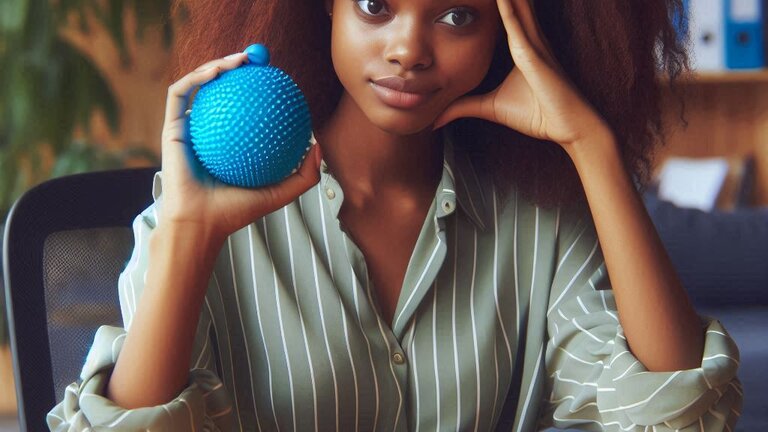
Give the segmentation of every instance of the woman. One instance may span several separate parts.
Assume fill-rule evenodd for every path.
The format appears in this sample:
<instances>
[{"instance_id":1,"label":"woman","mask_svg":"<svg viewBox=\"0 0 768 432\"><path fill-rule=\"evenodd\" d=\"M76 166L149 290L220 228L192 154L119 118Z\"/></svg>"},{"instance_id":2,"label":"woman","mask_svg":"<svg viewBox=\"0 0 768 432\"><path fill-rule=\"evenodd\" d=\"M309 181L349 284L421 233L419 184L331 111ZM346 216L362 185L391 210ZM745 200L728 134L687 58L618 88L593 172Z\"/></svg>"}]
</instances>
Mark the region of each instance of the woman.
<instances>
[{"instance_id":1,"label":"woman","mask_svg":"<svg viewBox=\"0 0 768 432\"><path fill-rule=\"evenodd\" d=\"M299 171L280 184L252 192L223 186L189 167L186 109L193 89L247 60L243 53L208 62L170 86L163 137L163 172L156 177L155 203L135 220L136 247L119 285L125 328L100 327L82 374L83 385L73 384L47 419L52 429L103 427L130 430L530 430L550 426L602 430L732 430L741 404L737 348L718 321L700 318L689 303L639 199L634 182L645 178L649 150L660 130L656 76L657 42L667 71L675 76L685 64L670 24L667 1L607 4L590 11L582 0L537 2L535 11L526 0L468 0L461 2L395 0L329 1L306 4L281 2L236 2L226 8L212 1L193 6L185 58L212 57L264 40L277 64L293 75L307 95L314 119L314 146Z\"/></svg>"}]
</instances>

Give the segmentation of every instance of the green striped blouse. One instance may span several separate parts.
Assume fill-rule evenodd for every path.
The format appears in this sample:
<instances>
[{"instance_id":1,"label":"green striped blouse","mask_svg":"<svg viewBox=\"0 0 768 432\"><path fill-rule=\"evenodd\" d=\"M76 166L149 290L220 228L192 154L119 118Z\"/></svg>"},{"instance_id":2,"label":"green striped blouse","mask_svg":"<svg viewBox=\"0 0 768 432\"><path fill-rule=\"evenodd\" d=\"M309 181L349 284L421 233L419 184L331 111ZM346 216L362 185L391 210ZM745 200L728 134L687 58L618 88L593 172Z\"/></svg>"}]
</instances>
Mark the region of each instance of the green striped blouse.
<instances>
[{"instance_id":1,"label":"green striped blouse","mask_svg":"<svg viewBox=\"0 0 768 432\"><path fill-rule=\"evenodd\" d=\"M187 387L173 400L161 406L125 410L103 397L103 388L124 341L125 329L107 326L99 328L80 377L66 389L64 400L47 415L51 430L194 430L371 431L496 430L531 431L549 427L626 431L732 431L742 405L742 386L736 377L739 350L719 321L702 316L705 345L700 368L670 372L650 372L628 350L590 214L541 209L513 195L503 204L485 172L477 170L446 133L444 167L441 180L411 256L391 327L383 320L362 252L343 230L337 217L345 196L339 184L324 164L320 182L291 204L260 219L230 236L218 256L198 325ZM160 172L153 188L155 203L134 219L135 249L118 285L124 325L129 328L142 290L149 256L146 242L162 205Z\"/></svg>"}]
</instances>

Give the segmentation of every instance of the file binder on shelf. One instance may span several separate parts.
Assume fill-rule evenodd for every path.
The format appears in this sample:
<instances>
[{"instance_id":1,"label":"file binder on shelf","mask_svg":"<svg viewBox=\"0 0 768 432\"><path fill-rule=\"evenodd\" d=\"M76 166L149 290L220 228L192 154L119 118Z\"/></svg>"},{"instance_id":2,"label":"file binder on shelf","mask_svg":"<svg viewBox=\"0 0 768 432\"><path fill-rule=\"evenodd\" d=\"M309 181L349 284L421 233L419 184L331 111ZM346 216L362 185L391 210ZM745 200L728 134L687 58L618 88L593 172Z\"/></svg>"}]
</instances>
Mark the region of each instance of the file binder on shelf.
<instances>
[{"instance_id":1,"label":"file binder on shelf","mask_svg":"<svg viewBox=\"0 0 768 432\"><path fill-rule=\"evenodd\" d=\"M672 16L672 22L675 28L676 38L678 42L684 42L690 34L689 29L689 4L690 0L682 0L682 10L675 10Z\"/></svg>"},{"instance_id":2,"label":"file binder on shelf","mask_svg":"<svg viewBox=\"0 0 768 432\"><path fill-rule=\"evenodd\" d=\"M744 69L761 68L766 66L764 38L765 6L762 0L725 0L725 59L726 67L730 69Z\"/></svg>"},{"instance_id":3,"label":"file binder on shelf","mask_svg":"<svg viewBox=\"0 0 768 432\"><path fill-rule=\"evenodd\" d=\"M691 39L691 65L693 70L712 72L726 70L725 17L725 1L733 0L687 0L687 5L689 16L689 21L688 25Z\"/></svg>"}]
</instances>

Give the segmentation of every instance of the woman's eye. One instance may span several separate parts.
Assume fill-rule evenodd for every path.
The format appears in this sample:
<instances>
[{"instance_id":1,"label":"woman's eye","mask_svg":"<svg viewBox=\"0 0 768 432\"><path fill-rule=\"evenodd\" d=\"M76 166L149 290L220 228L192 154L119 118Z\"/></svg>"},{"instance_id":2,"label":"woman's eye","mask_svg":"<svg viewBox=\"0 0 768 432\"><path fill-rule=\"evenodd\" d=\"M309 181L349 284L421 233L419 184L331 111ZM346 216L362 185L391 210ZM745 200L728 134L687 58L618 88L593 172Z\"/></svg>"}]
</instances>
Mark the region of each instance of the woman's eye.
<instances>
[{"instance_id":1,"label":"woman's eye","mask_svg":"<svg viewBox=\"0 0 768 432\"><path fill-rule=\"evenodd\" d=\"M368 15L377 16L380 11L384 10L383 4L376 0L360 0L356 2L361 10ZM367 7L368 11L365 11Z\"/></svg>"},{"instance_id":2,"label":"woman's eye","mask_svg":"<svg viewBox=\"0 0 768 432\"><path fill-rule=\"evenodd\" d=\"M454 10L445 15L445 20L441 20L441 21L453 26L458 27L463 27L474 21L475 17L471 12L464 10Z\"/></svg>"},{"instance_id":3,"label":"woman's eye","mask_svg":"<svg viewBox=\"0 0 768 432\"><path fill-rule=\"evenodd\" d=\"M475 20L475 17L473 13L467 10L459 9L455 9L444 16L444 17L441 21L455 27L463 27L469 24ZM379 0L354 0L363 13L370 16L379 16L382 11L387 11L383 3Z\"/></svg>"}]
</instances>

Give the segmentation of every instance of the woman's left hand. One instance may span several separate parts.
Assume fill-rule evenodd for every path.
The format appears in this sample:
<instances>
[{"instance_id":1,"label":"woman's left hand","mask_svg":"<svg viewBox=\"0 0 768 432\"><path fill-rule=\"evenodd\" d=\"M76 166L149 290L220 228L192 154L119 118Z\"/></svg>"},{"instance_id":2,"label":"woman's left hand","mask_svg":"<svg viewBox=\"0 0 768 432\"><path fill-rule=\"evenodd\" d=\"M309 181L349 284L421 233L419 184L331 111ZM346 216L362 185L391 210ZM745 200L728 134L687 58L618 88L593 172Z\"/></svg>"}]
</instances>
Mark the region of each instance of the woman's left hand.
<instances>
[{"instance_id":1,"label":"woman's left hand","mask_svg":"<svg viewBox=\"0 0 768 432\"><path fill-rule=\"evenodd\" d=\"M611 129L604 120L579 93L571 84L545 42L534 15L534 11L528 0L497 0L498 8L508 36L509 48L515 66L499 87L486 94L459 98L445 109L435 122L435 129L461 117L473 117L495 122L535 138L556 142L568 150L571 144L599 134L605 135Z\"/></svg>"}]
</instances>

